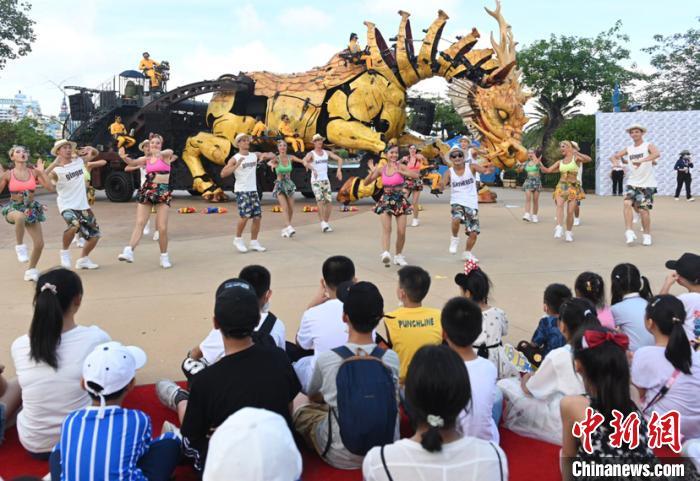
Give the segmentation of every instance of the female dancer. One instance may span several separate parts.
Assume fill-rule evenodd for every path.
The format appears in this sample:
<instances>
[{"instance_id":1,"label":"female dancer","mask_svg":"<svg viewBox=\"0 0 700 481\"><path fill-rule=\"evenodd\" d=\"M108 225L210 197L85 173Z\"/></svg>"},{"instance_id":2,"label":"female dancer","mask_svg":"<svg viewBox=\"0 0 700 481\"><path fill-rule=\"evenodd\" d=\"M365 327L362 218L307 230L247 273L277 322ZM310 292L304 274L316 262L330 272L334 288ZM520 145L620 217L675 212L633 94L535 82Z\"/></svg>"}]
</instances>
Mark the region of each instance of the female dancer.
<instances>
[{"instance_id":1,"label":"female dancer","mask_svg":"<svg viewBox=\"0 0 700 481\"><path fill-rule=\"evenodd\" d=\"M578 200L585 198L581 185L577 177L579 169L581 169L583 163L591 162L591 157L581 153L575 148L571 141L565 140L560 143L560 152L564 157L549 167L541 167L541 172L548 173L560 172L560 179L553 195L557 208L557 223L554 233L554 238L561 238L564 230L562 226L564 219L564 205L567 204L567 211L565 241L570 243L574 241L572 230L574 223L574 215Z\"/></svg>"},{"instance_id":2,"label":"female dancer","mask_svg":"<svg viewBox=\"0 0 700 481\"><path fill-rule=\"evenodd\" d=\"M529 222L538 223L539 193L542 187L541 173L540 170L544 167L542 163L542 154L541 149L534 150L530 149L528 152L528 160L522 164L518 164L517 169L518 172L526 171L527 176L523 184L523 189L525 193L525 212L523 216L523 220Z\"/></svg>"},{"instance_id":3,"label":"female dancer","mask_svg":"<svg viewBox=\"0 0 700 481\"><path fill-rule=\"evenodd\" d=\"M294 209L294 195L296 188L294 183L291 178L291 174L293 167L293 161L306 166L302 160L295 156L287 153L288 144L282 139L277 142L278 151L278 155L267 163L277 175L273 190L273 194L278 200L281 210L284 212L287 219L287 227L282 229L281 234L282 238L291 238L296 232L292 225L292 220Z\"/></svg>"},{"instance_id":4,"label":"female dancer","mask_svg":"<svg viewBox=\"0 0 700 481\"><path fill-rule=\"evenodd\" d=\"M130 243L117 258L121 261L130 263L134 261L134 250L142 237L144 228L148 220L152 206L156 207L156 227L159 233L160 259L160 266L165 269L172 267L167 250L168 246L167 226L168 220L168 212L172 196L172 191L169 185L169 177L172 164L177 158L170 149L162 150L163 138L158 134L149 134L149 153L135 160L129 159L122 148L120 155L128 165L125 170L132 171L145 166L147 174L146 181L139 190L136 220L136 224L132 233Z\"/></svg>"},{"instance_id":5,"label":"female dancer","mask_svg":"<svg viewBox=\"0 0 700 481\"><path fill-rule=\"evenodd\" d=\"M44 206L34 199L37 181L47 189L52 189L45 173L43 161L40 157L35 168L29 168L27 164L30 152L23 146L13 146L8 153L9 157L14 164L13 169L4 172L0 166L0 193L4 190L6 185L9 185L11 200L2 210L2 215L8 223L14 225L17 244L15 248L18 261L22 263L29 263L23 280L37 282L39 273L36 267L44 246L41 222L45 222ZM33 245L31 256L28 256L27 247L23 242L25 229L32 239Z\"/></svg>"},{"instance_id":6,"label":"female dancer","mask_svg":"<svg viewBox=\"0 0 700 481\"><path fill-rule=\"evenodd\" d=\"M139 144L138 149L142 152L147 156L149 152L150 140L146 139ZM147 182L147 177L146 166L141 166L140 171L141 184L142 186ZM147 222L143 230L143 235L149 235L151 231L151 216L149 215ZM159 241L159 233L157 229L156 229L153 236L154 241ZM155 214L156 212L153 205L151 208L150 214Z\"/></svg>"},{"instance_id":7,"label":"female dancer","mask_svg":"<svg viewBox=\"0 0 700 481\"><path fill-rule=\"evenodd\" d=\"M396 254L393 260L394 264L401 266L408 265L402 253L405 244L406 228L406 215L412 214L412 208L404 193L404 183L407 178L416 179L420 176L416 171L411 170L399 163L399 149L397 145L391 145L386 149L387 162L376 165L370 160L368 164L371 173L363 181L363 185L370 185L381 176L384 190L374 209L375 213L381 216L383 253L381 255L381 260L387 268L391 261L390 245L392 224L392 215L396 220L397 227L396 248Z\"/></svg>"},{"instance_id":8,"label":"female dancer","mask_svg":"<svg viewBox=\"0 0 700 481\"><path fill-rule=\"evenodd\" d=\"M406 179L405 187L408 196L411 196L411 204L416 207L413 210L413 219L410 227L415 227L419 226L419 201L421 193L423 189L423 180L421 176L421 172L424 167L428 165L428 161L422 154L418 153L416 145L412 144L409 147L409 153L407 157L402 158L402 163L406 165L409 170L416 172L420 176L416 179Z\"/></svg>"}]
</instances>

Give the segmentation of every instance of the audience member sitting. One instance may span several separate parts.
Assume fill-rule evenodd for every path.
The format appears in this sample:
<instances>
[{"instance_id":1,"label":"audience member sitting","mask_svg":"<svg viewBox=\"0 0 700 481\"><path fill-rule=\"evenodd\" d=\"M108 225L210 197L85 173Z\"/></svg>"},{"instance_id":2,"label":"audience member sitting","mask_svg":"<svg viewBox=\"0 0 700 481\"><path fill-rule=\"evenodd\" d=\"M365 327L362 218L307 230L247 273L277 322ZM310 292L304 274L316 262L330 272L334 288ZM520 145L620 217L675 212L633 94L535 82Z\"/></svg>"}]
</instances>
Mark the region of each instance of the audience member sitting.
<instances>
[{"instance_id":1,"label":"audience member sitting","mask_svg":"<svg viewBox=\"0 0 700 481\"><path fill-rule=\"evenodd\" d=\"M689 253L685 253L677 260L670 260L665 263L667 268L675 271L667 277L660 293L667 295L675 282L689 291L677 296L683 303L686 311L686 316L684 327L687 335L690 340L694 340L696 345L700 343L700 256Z\"/></svg>"},{"instance_id":2,"label":"audience member sitting","mask_svg":"<svg viewBox=\"0 0 700 481\"><path fill-rule=\"evenodd\" d=\"M0 445L2 445L5 429L13 424L18 410L21 405L21 391L17 377L7 380L3 375L5 366L0 363Z\"/></svg>"},{"instance_id":3,"label":"audience member sitting","mask_svg":"<svg viewBox=\"0 0 700 481\"><path fill-rule=\"evenodd\" d=\"M508 358L505 352L502 339L508 332L508 320L505 313L502 309L490 306L487 301L491 287L491 282L485 272L473 261L466 261L465 266L465 272L455 275L455 282L460 288L463 295L477 304L481 308L483 315L482 333L474 343L474 348L478 349L478 354L483 357L487 357L496 366L499 379L518 375L518 371Z\"/></svg>"},{"instance_id":4,"label":"audience member sitting","mask_svg":"<svg viewBox=\"0 0 700 481\"><path fill-rule=\"evenodd\" d=\"M616 265L611 274L611 308L616 328L628 336L630 344L629 348L633 353L640 347L654 345L653 336L646 330L644 322L647 302L652 296L649 283L646 277L642 276L637 267L628 263Z\"/></svg>"},{"instance_id":5,"label":"audience member sitting","mask_svg":"<svg viewBox=\"0 0 700 481\"><path fill-rule=\"evenodd\" d=\"M80 385L82 363L86 356L99 344L110 341L109 335L96 326L83 326L75 324L75 316L81 305L83 297L83 287L79 276L69 269L59 268L43 273L37 281L34 298L34 312L28 335L21 336L13 342L11 350L18 381L22 391L22 409L17 416L17 430L21 444L30 454L40 459L48 459L51 451L58 442L62 424L67 414L90 405L90 398Z\"/></svg>"},{"instance_id":6,"label":"audience member sitting","mask_svg":"<svg viewBox=\"0 0 700 481\"><path fill-rule=\"evenodd\" d=\"M246 407L239 410L218 427L211 437L207 459L203 474L203 481L255 480L260 481L296 481L300 479L302 471L302 459L285 419L277 414L266 410Z\"/></svg>"},{"instance_id":7,"label":"audience member sitting","mask_svg":"<svg viewBox=\"0 0 700 481\"><path fill-rule=\"evenodd\" d=\"M414 437L400 440L388 445L372 448L365 458L362 466L364 481L433 480L458 481L466 480L501 481L508 479L508 464L504 452L495 444L478 438L461 435L457 425L457 417L471 401L469 377L465 364L457 354L446 346L425 346L416 353L409 367L406 382L406 401L408 413L416 430Z\"/></svg>"},{"instance_id":8,"label":"audience member sitting","mask_svg":"<svg viewBox=\"0 0 700 481\"><path fill-rule=\"evenodd\" d=\"M372 332L384 316L384 306L383 299L376 286L366 281L355 284L346 283L342 287L345 291L339 294L343 302L343 320L348 326L348 341L344 346L318 354L308 392L309 397L301 395L295 402L294 427L310 446L332 466L342 469L356 469L361 467L363 457L371 447L388 443L398 438L398 419L397 410L399 359L394 351L381 349L373 341ZM370 446L355 446L358 437L373 442ZM349 414L358 413L356 419Z\"/></svg>"},{"instance_id":9,"label":"audience member sitting","mask_svg":"<svg viewBox=\"0 0 700 481\"><path fill-rule=\"evenodd\" d=\"M151 419L142 411L120 407L126 396L135 386L135 372L146 363L147 357L144 351L134 346L124 346L117 342L109 342L98 346L83 360L81 386L92 398L92 405L70 413L63 422L60 440L50 456L51 481L86 479L152 481L169 481L180 457L180 440L172 433L166 433L156 440L152 439Z\"/></svg>"},{"instance_id":10,"label":"audience member sitting","mask_svg":"<svg viewBox=\"0 0 700 481\"><path fill-rule=\"evenodd\" d=\"M344 256L332 256L325 260L322 267L322 275L320 289L302 316L296 338L297 344L302 349L314 351L314 355L303 357L294 363L294 368L300 380L303 392L307 393L309 384L317 356L322 353L342 345L348 341L348 327L343 321L343 303L337 299L336 290L341 283L355 280L355 268L352 260Z\"/></svg>"},{"instance_id":11,"label":"audience member sitting","mask_svg":"<svg viewBox=\"0 0 700 481\"><path fill-rule=\"evenodd\" d=\"M700 405L697 400L700 389L700 353L692 351L683 326L686 316L683 304L678 298L670 295L661 295L653 298L646 308L646 327L655 339L654 345L641 347L634 354L631 369L632 382L639 391L644 413L648 420L654 410L662 415L674 409L680 413L680 430L684 439L700 438Z\"/></svg>"},{"instance_id":12,"label":"audience member sitting","mask_svg":"<svg viewBox=\"0 0 700 481\"><path fill-rule=\"evenodd\" d=\"M596 307L597 315L601 325L610 329L615 329L615 323L610 306L606 305L605 294L605 286L603 278L598 274L591 272L583 272L576 279L574 288L577 297L588 299Z\"/></svg>"},{"instance_id":13,"label":"audience member sitting","mask_svg":"<svg viewBox=\"0 0 700 481\"><path fill-rule=\"evenodd\" d=\"M440 311L436 309L422 306L422 302L428 293L431 283L430 274L422 268L415 266L405 266L398 270L398 280L397 296L403 307L389 313L385 323L389 346L398 354L401 365L399 379L403 386L407 369L414 354L422 346L428 344L442 344L442 332L440 320Z\"/></svg>"},{"instance_id":14,"label":"audience member sitting","mask_svg":"<svg viewBox=\"0 0 700 481\"><path fill-rule=\"evenodd\" d=\"M158 396L163 404L177 411L180 420L184 454L193 460L196 471L201 471L205 464L210 433L224 422L229 416L244 407L258 407L278 413L291 425L291 402L300 390L299 382L285 353L277 348L267 347L253 342L252 335L260 319L260 309L257 294L251 285L239 279L231 279L222 283L217 290L213 326L221 331L223 338L225 354L219 361L192 377L189 393L170 380L159 381L156 386Z\"/></svg>"},{"instance_id":15,"label":"audience member sitting","mask_svg":"<svg viewBox=\"0 0 700 481\"><path fill-rule=\"evenodd\" d=\"M503 397L496 385L497 375L495 366L485 358L476 355L472 345L482 331L482 312L478 305L465 298L455 298L447 302L442 311L442 320L444 337L449 347L459 354L467 369L471 390L471 405L466 405L459 415L459 426L462 434L494 442L499 444L499 435L496 423L492 414L494 410L498 411L499 419Z\"/></svg>"},{"instance_id":16,"label":"audience member sitting","mask_svg":"<svg viewBox=\"0 0 700 481\"><path fill-rule=\"evenodd\" d=\"M546 356L549 352L566 344L566 340L561 333L558 325L559 321L559 314L561 306L565 301L572 298L571 290L566 286L562 284L555 283L547 286L544 293L543 300L544 310L547 315L541 318L537 328L533 334L531 344L539 348L542 357Z\"/></svg>"},{"instance_id":17,"label":"audience member sitting","mask_svg":"<svg viewBox=\"0 0 700 481\"><path fill-rule=\"evenodd\" d=\"M590 326L600 326L595 313L595 307L588 300L575 298L566 301L560 308L559 328L568 344L553 350L546 356L538 370L519 379L515 378L504 379L498 382L498 387L502 389L506 402L503 426L521 435L560 445L562 444L561 430L560 401L564 396L579 395L585 392L580 376L574 372L570 344L574 336L579 329Z\"/></svg>"},{"instance_id":18,"label":"audience member sitting","mask_svg":"<svg viewBox=\"0 0 700 481\"><path fill-rule=\"evenodd\" d=\"M572 460L593 462L600 464L609 463L613 464L626 463L642 464L655 462L655 457L648 443L646 420L640 415L638 446L633 449L624 443L621 447L612 447L610 440L612 429L610 423L613 419L613 410L618 411L626 417L632 413L640 413L630 396L630 375L626 352L629 342L627 336L602 327L588 327L583 332L579 332L573 340L573 354L576 371L582 376L586 390L586 395L568 395L561 400L561 409L563 444L561 453L562 479L568 481L581 478L572 476ZM591 435L591 444L592 452L588 452L579 439L573 436L574 425L582 422L587 418L586 411L589 407L601 414L605 419ZM619 478L614 479L624 480L640 478Z\"/></svg>"}]
</instances>

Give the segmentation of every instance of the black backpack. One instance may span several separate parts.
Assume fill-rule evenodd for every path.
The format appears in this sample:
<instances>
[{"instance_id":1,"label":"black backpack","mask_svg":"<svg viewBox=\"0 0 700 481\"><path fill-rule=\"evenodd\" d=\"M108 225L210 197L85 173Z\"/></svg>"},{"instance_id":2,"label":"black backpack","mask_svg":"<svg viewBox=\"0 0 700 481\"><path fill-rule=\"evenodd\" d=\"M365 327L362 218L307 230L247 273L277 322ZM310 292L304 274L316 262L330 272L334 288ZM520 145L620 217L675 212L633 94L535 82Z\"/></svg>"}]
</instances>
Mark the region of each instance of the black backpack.
<instances>
[{"instance_id":1,"label":"black backpack","mask_svg":"<svg viewBox=\"0 0 700 481\"><path fill-rule=\"evenodd\" d=\"M278 318L273 313L269 312L268 313L260 328L253 332L252 337L254 343L266 347L278 347L274 339L271 335L272 330Z\"/></svg>"}]
</instances>

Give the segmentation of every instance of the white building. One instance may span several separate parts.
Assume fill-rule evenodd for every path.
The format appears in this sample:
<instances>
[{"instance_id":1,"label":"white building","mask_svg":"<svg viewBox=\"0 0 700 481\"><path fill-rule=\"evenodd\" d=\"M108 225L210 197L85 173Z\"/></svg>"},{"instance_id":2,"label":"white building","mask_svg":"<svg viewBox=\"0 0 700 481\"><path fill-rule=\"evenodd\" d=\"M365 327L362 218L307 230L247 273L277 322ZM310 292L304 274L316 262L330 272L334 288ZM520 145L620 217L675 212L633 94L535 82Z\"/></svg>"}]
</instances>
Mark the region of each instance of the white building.
<instances>
[{"instance_id":1,"label":"white building","mask_svg":"<svg viewBox=\"0 0 700 481\"><path fill-rule=\"evenodd\" d=\"M41 109L38 101L30 99L20 91L12 98L0 98L0 121L18 121L26 117L32 117L38 119L41 117Z\"/></svg>"}]
</instances>

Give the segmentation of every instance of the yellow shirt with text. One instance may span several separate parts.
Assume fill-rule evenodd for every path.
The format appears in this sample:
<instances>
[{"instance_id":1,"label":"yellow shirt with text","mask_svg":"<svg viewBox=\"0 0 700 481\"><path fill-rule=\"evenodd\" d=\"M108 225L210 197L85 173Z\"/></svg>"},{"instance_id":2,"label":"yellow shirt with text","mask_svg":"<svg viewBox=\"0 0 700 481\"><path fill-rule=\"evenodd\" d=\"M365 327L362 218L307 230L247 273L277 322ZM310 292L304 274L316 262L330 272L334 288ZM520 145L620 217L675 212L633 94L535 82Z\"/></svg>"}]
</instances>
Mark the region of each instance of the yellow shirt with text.
<instances>
[{"instance_id":1,"label":"yellow shirt with text","mask_svg":"<svg viewBox=\"0 0 700 481\"><path fill-rule=\"evenodd\" d=\"M394 319L385 318L385 323L393 350L398 354L400 361L400 370L399 375L401 385L404 382L408 367L415 353L424 345L437 345L442 343L441 310L425 307L410 308L402 307L387 314Z\"/></svg>"}]
</instances>

